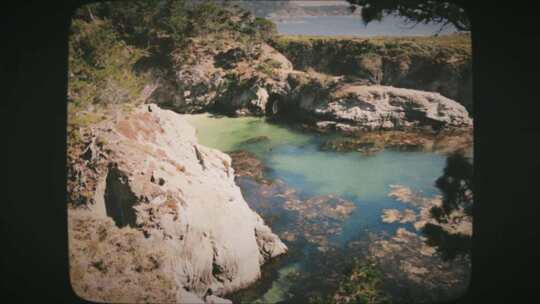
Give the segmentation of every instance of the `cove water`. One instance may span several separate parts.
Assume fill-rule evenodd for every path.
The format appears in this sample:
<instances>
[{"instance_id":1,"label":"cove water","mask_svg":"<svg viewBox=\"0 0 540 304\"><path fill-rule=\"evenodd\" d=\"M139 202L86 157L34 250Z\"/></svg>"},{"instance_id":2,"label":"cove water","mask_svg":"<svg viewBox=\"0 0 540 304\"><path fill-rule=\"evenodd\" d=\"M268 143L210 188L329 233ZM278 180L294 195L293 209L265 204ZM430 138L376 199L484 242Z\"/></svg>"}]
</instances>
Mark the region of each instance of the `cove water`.
<instances>
[{"instance_id":1,"label":"cove water","mask_svg":"<svg viewBox=\"0 0 540 304\"><path fill-rule=\"evenodd\" d=\"M357 206L354 212L344 221L342 233L335 237L342 246L368 232L393 234L398 227L404 227L411 231L415 231L411 224L391 224L383 223L381 217L383 209L395 209L402 210L410 207L389 197L390 185L397 184L406 186L426 197L439 194L433 183L442 173L445 163L445 156L424 152L384 151L368 156L355 152L344 152L321 151L319 147L323 141L337 135L306 132L284 125L267 122L264 118L246 117L233 118L213 116L209 114L185 115L196 129L199 143L226 152L237 150L245 150L251 152L261 159L270 170L267 177L280 179L306 197L332 194L352 201ZM303 252L303 259L283 263L277 267L275 276L264 287L252 288L250 296L239 298L248 302L277 303L291 299L294 295L292 283L287 274L293 271L307 271L318 266L308 258L310 247L306 246L301 248L288 248ZM265 135L266 140L252 141L247 140ZM279 227L272 226L273 231L280 231Z\"/></svg>"}]
</instances>

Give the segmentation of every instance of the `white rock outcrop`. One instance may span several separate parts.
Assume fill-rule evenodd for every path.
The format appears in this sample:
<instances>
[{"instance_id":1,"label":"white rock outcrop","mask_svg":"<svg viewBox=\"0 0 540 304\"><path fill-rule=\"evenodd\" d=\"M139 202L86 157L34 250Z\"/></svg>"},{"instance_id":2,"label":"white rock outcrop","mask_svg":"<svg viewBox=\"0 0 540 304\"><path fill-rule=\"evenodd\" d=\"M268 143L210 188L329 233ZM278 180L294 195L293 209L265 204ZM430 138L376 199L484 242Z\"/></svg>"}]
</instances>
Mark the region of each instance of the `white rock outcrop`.
<instances>
[{"instance_id":1,"label":"white rock outcrop","mask_svg":"<svg viewBox=\"0 0 540 304\"><path fill-rule=\"evenodd\" d=\"M68 183L68 192L88 193L88 200L71 203L69 209L69 237L72 286L77 294L88 300L111 302L150 302L205 303L224 303L228 301L217 297L249 285L260 277L260 267L266 260L286 252L287 248L255 212L250 209L234 180L234 171L231 167L231 157L221 152L198 144L194 129L180 115L153 105L143 105L126 113L120 110L115 117L94 125L84 136L86 144L79 158L69 160L73 177Z\"/></svg>"},{"instance_id":2,"label":"white rock outcrop","mask_svg":"<svg viewBox=\"0 0 540 304\"><path fill-rule=\"evenodd\" d=\"M446 128L467 128L472 127L472 120L464 106L438 93L376 85L341 84L322 97L308 94L300 97L297 105L302 112L317 117L325 123L327 127L335 127L339 129L360 130L391 129L423 127Z\"/></svg>"}]
</instances>

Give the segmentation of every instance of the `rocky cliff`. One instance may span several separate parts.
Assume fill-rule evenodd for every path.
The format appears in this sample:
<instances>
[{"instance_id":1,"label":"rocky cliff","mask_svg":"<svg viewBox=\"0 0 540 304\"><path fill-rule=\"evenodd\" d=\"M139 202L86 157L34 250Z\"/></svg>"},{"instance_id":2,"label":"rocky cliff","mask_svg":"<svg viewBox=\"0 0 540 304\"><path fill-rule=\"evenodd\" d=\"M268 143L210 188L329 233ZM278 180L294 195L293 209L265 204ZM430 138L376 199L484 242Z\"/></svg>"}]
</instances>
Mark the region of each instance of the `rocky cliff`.
<instances>
[{"instance_id":1,"label":"rocky cliff","mask_svg":"<svg viewBox=\"0 0 540 304\"><path fill-rule=\"evenodd\" d=\"M288 91L287 77L292 70L292 64L280 53L263 41L238 40L234 33L230 33L231 36L198 37L191 40L187 50L181 55L176 56L174 69L177 77L162 80L161 85L152 97L154 102L182 113L202 112L212 110L224 113L238 115L266 115L268 99L272 96L285 96Z\"/></svg>"},{"instance_id":2,"label":"rocky cliff","mask_svg":"<svg viewBox=\"0 0 540 304\"><path fill-rule=\"evenodd\" d=\"M227 154L198 144L194 129L180 115L153 105L142 105L129 110L114 107L103 114L101 121L81 130L80 141L69 143L68 158L69 240L72 285L76 293L86 299L102 302L141 302L224 303L229 302L219 296L246 286L259 278L261 265L268 259L286 252L287 248L255 212L249 208L234 180L234 171L231 167L231 159Z\"/></svg>"},{"instance_id":3,"label":"rocky cliff","mask_svg":"<svg viewBox=\"0 0 540 304\"><path fill-rule=\"evenodd\" d=\"M470 36L466 34L454 34L437 37L379 37L369 38L347 37L311 37L279 36L273 39L271 45L279 51L291 61L295 69L305 71L311 68L318 72L324 73L336 76L345 76L352 79L363 80L370 84L386 85L428 91L437 92L464 105L471 111L472 107L472 65Z\"/></svg>"},{"instance_id":4,"label":"rocky cliff","mask_svg":"<svg viewBox=\"0 0 540 304\"><path fill-rule=\"evenodd\" d=\"M342 130L361 130L397 129L423 127L431 127L435 129L472 127L472 122L466 108L453 100L438 93L375 84L367 73L356 79L346 76L336 76L317 72L310 68L306 71L293 69L293 64L282 54L266 43L261 41L252 45L232 39L224 40L211 40L207 38L198 38L191 41L188 56L177 60L176 79L168 80L153 96L154 102L179 112L197 112L212 111L235 115L287 115L297 121L310 121L320 128L335 127ZM319 63L333 59L321 57ZM410 82L409 76L403 75L404 79ZM379 75L375 68L372 75Z\"/></svg>"}]
</instances>

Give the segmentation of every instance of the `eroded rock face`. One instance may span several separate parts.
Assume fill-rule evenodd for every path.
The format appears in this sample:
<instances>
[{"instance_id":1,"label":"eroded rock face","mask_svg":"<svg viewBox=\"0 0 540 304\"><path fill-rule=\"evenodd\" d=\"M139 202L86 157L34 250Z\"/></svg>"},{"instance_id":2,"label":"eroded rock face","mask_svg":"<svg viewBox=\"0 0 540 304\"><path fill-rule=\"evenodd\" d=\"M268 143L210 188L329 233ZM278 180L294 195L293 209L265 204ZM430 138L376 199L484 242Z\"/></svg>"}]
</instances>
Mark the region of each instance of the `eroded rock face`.
<instances>
[{"instance_id":1,"label":"eroded rock face","mask_svg":"<svg viewBox=\"0 0 540 304\"><path fill-rule=\"evenodd\" d=\"M315 96L302 95L297 102L297 106L301 112L314 117L318 122L317 126L321 128L334 128L349 132L365 130L385 130L415 128L429 128L437 130L445 128L472 128L472 121L466 109L460 104L437 93L375 85L371 86L344 83L329 88L327 94Z\"/></svg>"},{"instance_id":2,"label":"eroded rock face","mask_svg":"<svg viewBox=\"0 0 540 304\"><path fill-rule=\"evenodd\" d=\"M448 261L442 259L433 246L426 245L426 238L403 228L399 228L393 236L387 239L374 240L369 246L370 256L376 261L385 277L386 288L396 303L430 303L450 300L462 296L467 289L470 277L470 259L463 257Z\"/></svg>"},{"instance_id":3,"label":"eroded rock face","mask_svg":"<svg viewBox=\"0 0 540 304\"><path fill-rule=\"evenodd\" d=\"M462 129L437 132L426 132L425 130L411 131L406 131L388 130L384 131L352 132L347 136L330 139L321 144L321 150L327 150L343 152L357 151L366 155L371 155L386 149L405 151L424 151L447 155L458 152L470 157L473 152L473 138L472 129Z\"/></svg>"},{"instance_id":4,"label":"eroded rock face","mask_svg":"<svg viewBox=\"0 0 540 304\"><path fill-rule=\"evenodd\" d=\"M187 58L178 58L175 67L176 77L162 82L152 97L152 101L182 113L202 112L214 109L220 112L237 115L264 115L269 111L274 100L280 96L286 96L288 89L287 77L292 69L292 64L281 54L264 42L240 42L234 37L227 39L220 37L199 37L191 40ZM215 46L221 43L220 48Z\"/></svg>"},{"instance_id":5,"label":"eroded rock face","mask_svg":"<svg viewBox=\"0 0 540 304\"><path fill-rule=\"evenodd\" d=\"M110 302L177 302L196 301L212 303L224 302L219 296L246 286L259 278L261 264L268 259L287 252L287 248L275 234L266 226L261 217L249 208L235 182L230 157L222 152L199 145L196 140L195 131L180 115L153 105L143 105L127 113L120 111L85 132L80 156L69 158L70 172L68 191L70 200L69 217L69 237L72 286L78 294L86 299Z\"/></svg>"}]
</instances>

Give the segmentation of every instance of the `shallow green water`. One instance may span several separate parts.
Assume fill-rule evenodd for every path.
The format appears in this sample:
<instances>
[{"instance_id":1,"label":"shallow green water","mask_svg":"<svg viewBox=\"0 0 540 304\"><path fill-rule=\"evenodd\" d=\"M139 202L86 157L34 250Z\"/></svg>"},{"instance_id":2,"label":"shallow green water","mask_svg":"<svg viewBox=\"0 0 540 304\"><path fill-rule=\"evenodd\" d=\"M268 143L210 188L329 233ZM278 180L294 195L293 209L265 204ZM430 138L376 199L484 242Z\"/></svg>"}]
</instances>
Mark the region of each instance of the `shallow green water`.
<instances>
[{"instance_id":1,"label":"shallow green water","mask_svg":"<svg viewBox=\"0 0 540 304\"><path fill-rule=\"evenodd\" d=\"M389 208L402 210L407 206L389 197L390 185L395 184L405 185L428 196L437 194L437 190L434 186L435 179L441 175L446 160L443 156L431 153L415 152L383 151L368 157L357 152L344 153L321 151L319 147L323 140L335 135L323 135L315 133L303 132L287 126L270 123L261 118L245 117L240 118L214 117L207 114L186 116L196 129L199 143L226 152L240 149L249 151L257 155L269 168L268 177L280 179L295 189L304 197L333 194L353 201L357 207L350 217L342 224L343 230L339 235L331 237L341 245L346 245L348 241L357 239L368 232L394 232L398 224L384 224L381 219L382 210ZM287 274L293 270L308 272L317 267L313 258L309 258L310 247L292 243L287 246L302 246L298 250L304 252L303 257L282 263L273 270L275 274L265 286L249 292L249 296L239 296L240 301L251 302L256 300L263 303L276 303L290 299L296 296L291 290L302 290L294 287L294 283L289 280ZM251 204L249 199L250 183L239 183L247 201ZM285 223L275 222L271 228L278 233L284 229ZM266 135L267 140L245 141ZM265 213L252 205L259 213Z\"/></svg>"}]
</instances>

